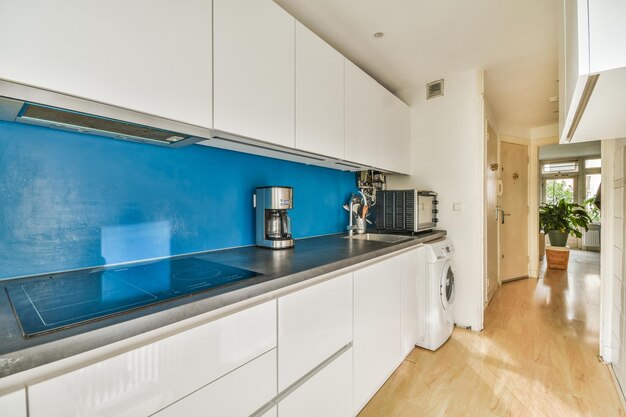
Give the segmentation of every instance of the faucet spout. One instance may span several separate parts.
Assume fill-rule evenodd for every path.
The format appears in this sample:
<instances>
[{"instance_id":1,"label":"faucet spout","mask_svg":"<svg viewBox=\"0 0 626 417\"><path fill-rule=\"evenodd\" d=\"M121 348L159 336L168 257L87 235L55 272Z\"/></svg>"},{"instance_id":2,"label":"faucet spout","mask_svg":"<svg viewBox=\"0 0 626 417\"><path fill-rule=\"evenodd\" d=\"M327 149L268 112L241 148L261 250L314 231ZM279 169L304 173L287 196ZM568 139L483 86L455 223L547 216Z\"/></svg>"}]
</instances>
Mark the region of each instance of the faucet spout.
<instances>
[{"instance_id":1,"label":"faucet spout","mask_svg":"<svg viewBox=\"0 0 626 417\"><path fill-rule=\"evenodd\" d=\"M358 192L352 193L350 198L349 205L349 224L347 228L349 237L354 235L354 230L358 227L353 224L353 219L355 215L354 210L353 212L355 198L360 197L363 205L367 205L367 199L365 195L359 190Z\"/></svg>"}]
</instances>

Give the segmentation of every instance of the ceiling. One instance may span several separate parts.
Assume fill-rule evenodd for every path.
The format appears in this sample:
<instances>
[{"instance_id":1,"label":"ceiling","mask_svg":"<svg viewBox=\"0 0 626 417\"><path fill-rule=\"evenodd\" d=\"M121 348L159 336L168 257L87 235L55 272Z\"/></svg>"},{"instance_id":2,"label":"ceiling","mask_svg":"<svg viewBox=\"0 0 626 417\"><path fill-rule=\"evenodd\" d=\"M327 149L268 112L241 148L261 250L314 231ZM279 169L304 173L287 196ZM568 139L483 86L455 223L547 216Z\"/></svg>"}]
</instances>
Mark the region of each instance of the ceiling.
<instances>
[{"instance_id":1,"label":"ceiling","mask_svg":"<svg viewBox=\"0 0 626 417\"><path fill-rule=\"evenodd\" d=\"M511 134L558 122L558 103L549 103L547 99L558 95L558 0L402 0L274 0L280 5L394 93L401 93L453 73L479 68L485 69L485 96L495 116L500 131ZM384 32L384 38L374 38L374 32Z\"/></svg>"}]
</instances>

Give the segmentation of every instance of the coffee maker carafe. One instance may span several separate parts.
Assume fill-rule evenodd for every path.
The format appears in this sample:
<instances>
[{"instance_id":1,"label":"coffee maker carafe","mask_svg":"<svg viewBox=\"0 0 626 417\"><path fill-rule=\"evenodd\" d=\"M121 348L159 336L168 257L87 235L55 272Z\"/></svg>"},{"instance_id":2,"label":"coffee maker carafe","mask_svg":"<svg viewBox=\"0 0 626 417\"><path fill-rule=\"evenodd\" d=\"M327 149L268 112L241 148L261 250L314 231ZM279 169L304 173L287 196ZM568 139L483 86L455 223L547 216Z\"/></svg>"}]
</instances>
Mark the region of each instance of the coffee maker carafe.
<instances>
[{"instance_id":1,"label":"coffee maker carafe","mask_svg":"<svg viewBox=\"0 0 626 417\"><path fill-rule=\"evenodd\" d=\"M287 211L293 208L293 189L290 187L258 187L255 194L256 220L256 245L276 249L290 248L294 246L291 229L291 221L287 213Z\"/></svg>"}]
</instances>

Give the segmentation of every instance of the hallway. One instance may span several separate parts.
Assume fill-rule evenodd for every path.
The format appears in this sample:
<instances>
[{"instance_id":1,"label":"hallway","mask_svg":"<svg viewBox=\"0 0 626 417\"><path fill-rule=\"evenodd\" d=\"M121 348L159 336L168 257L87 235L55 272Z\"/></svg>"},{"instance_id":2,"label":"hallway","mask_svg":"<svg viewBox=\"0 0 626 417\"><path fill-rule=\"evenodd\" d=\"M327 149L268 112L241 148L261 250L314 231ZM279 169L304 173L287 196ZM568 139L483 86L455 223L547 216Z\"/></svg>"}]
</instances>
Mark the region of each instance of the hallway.
<instances>
[{"instance_id":1,"label":"hallway","mask_svg":"<svg viewBox=\"0 0 626 417\"><path fill-rule=\"evenodd\" d=\"M626 416L622 408L607 367L598 362L600 279L599 254L593 252L571 251L569 271L546 270L544 261L540 279L526 279L505 284L496 293L485 313L485 330L478 334L458 327L449 341L435 353L416 348L359 415L360 417L509 416L555 417L594 416Z\"/></svg>"}]
</instances>

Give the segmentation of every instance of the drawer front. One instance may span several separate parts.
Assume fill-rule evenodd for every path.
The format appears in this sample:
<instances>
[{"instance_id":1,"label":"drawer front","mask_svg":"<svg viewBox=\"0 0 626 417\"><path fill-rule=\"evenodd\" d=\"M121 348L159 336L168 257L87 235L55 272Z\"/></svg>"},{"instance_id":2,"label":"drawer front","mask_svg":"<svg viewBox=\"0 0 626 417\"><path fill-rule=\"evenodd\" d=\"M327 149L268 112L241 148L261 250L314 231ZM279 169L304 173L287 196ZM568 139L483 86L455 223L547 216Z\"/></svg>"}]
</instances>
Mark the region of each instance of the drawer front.
<instances>
[{"instance_id":1,"label":"drawer front","mask_svg":"<svg viewBox=\"0 0 626 417\"><path fill-rule=\"evenodd\" d=\"M153 417L206 417L209 410L211 415L222 417L242 417L251 415L269 401L276 396L276 349L273 349L260 357L248 363L157 413Z\"/></svg>"},{"instance_id":2,"label":"drawer front","mask_svg":"<svg viewBox=\"0 0 626 417\"><path fill-rule=\"evenodd\" d=\"M278 405L280 417L352 417L353 386L352 348L350 348L282 400Z\"/></svg>"},{"instance_id":3,"label":"drawer front","mask_svg":"<svg viewBox=\"0 0 626 417\"><path fill-rule=\"evenodd\" d=\"M29 387L29 405L30 417L117 416L145 416L155 412L215 380L225 374L268 351L276 346L276 305L274 300L180 333L176 335Z\"/></svg>"},{"instance_id":4,"label":"drawer front","mask_svg":"<svg viewBox=\"0 0 626 417\"><path fill-rule=\"evenodd\" d=\"M317 366L352 340L352 274L347 274L282 297L278 301L278 337L279 355L278 359L279 371L278 379L280 392Z\"/></svg>"},{"instance_id":5,"label":"drawer front","mask_svg":"<svg viewBox=\"0 0 626 417\"><path fill-rule=\"evenodd\" d=\"M27 417L26 397L25 388L20 390L16 391L0 396L0 416L15 417Z\"/></svg>"}]
</instances>

